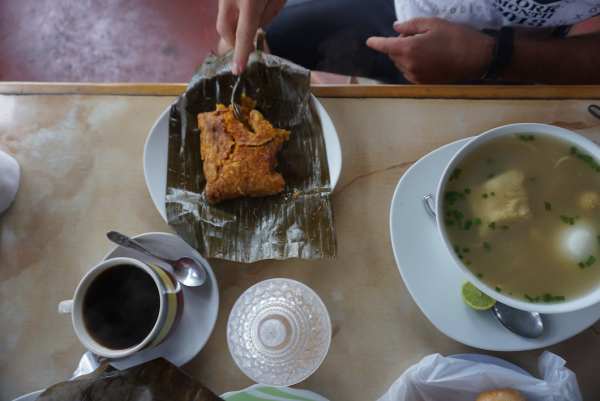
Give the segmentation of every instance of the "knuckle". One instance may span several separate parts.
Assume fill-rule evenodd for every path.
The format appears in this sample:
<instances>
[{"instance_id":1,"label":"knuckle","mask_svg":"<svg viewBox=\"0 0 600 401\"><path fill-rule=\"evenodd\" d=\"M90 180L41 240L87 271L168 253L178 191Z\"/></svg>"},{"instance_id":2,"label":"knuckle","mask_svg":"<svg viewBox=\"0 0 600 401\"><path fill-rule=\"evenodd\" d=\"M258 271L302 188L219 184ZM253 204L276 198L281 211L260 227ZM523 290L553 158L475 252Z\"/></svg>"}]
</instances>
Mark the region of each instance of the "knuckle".
<instances>
[{"instance_id":1,"label":"knuckle","mask_svg":"<svg viewBox=\"0 0 600 401\"><path fill-rule=\"evenodd\" d=\"M403 52L406 57L411 58L412 58L415 53L416 49L415 48L415 44L411 41L412 42L405 43L403 47Z\"/></svg>"}]
</instances>

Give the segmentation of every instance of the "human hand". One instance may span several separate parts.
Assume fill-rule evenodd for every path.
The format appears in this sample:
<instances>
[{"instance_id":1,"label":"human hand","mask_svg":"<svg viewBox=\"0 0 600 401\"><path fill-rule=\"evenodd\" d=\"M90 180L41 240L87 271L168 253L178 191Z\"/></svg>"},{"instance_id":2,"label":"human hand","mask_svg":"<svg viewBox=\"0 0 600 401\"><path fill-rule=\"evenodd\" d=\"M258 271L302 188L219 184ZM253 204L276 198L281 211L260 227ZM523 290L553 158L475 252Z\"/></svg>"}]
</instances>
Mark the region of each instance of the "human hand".
<instances>
[{"instance_id":1,"label":"human hand","mask_svg":"<svg viewBox=\"0 0 600 401\"><path fill-rule=\"evenodd\" d=\"M450 22L436 18L417 18L401 23L394 23L394 30L400 34L398 37L370 37L367 41L367 46L375 50L388 55L407 80L414 83L433 83L452 82L482 78L493 57L494 39L482 33L467 26Z\"/></svg>"},{"instance_id":2,"label":"human hand","mask_svg":"<svg viewBox=\"0 0 600 401\"><path fill-rule=\"evenodd\" d=\"M272 20L283 7L285 0L219 0L219 6L217 20L217 31L225 42L234 49L232 72L237 75L245 69L249 55L253 51L255 35L259 27L263 26Z\"/></svg>"}]
</instances>

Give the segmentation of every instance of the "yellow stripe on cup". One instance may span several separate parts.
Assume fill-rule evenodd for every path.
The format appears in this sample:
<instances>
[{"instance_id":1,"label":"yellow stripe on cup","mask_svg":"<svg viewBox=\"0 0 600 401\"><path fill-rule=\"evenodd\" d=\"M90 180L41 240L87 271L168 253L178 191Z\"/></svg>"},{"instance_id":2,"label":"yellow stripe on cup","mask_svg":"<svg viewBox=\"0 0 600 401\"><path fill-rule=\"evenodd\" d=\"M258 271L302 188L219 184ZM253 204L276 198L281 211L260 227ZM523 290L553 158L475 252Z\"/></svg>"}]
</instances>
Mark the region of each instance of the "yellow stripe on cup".
<instances>
[{"instance_id":1,"label":"yellow stripe on cup","mask_svg":"<svg viewBox=\"0 0 600 401\"><path fill-rule=\"evenodd\" d=\"M152 264L148 264L157 274L164 286L166 291L165 303L166 317L165 317L160 330L155 338L147 347L152 347L157 345L163 341L170 331L176 319L178 307L179 307L177 299L175 283L167 273L161 268Z\"/></svg>"}]
</instances>

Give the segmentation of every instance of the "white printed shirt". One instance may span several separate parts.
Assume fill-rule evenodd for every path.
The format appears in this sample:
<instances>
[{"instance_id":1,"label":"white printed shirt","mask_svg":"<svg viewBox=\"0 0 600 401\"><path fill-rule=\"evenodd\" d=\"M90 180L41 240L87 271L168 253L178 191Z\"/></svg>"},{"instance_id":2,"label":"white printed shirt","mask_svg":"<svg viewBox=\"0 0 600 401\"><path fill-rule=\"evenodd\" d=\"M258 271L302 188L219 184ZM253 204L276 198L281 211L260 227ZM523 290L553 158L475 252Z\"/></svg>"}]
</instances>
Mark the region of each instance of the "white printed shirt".
<instances>
[{"instance_id":1,"label":"white printed shirt","mask_svg":"<svg viewBox=\"0 0 600 401\"><path fill-rule=\"evenodd\" d=\"M571 25L596 15L600 14L600 0L472 0L395 0L397 19L402 22L418 17L437 17L454 22L466 24L479 29L497 29L503 26L515 26L536 28L541 27L553 27L565 25Z\"/></svg>"}]
</instances>

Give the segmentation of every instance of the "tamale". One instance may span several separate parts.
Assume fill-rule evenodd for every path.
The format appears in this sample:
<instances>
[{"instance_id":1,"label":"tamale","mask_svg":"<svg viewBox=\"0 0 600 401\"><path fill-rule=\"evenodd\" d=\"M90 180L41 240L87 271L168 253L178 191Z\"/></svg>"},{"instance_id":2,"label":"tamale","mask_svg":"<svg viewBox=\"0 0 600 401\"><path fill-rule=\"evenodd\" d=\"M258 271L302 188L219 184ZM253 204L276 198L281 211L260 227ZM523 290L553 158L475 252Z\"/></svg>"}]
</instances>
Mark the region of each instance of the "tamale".
<instances>
[{"instance_id":1,"label":"tamale","mask_svg":"<svg viewBox=\"0 0 600 401\"><path fill-rule=\"evenodd\" d=\"M200 153L200 137L197 117L199 113L214 112L218 104L229 105L233 86L237 78L230 71L232 52L220 57L209 56L189 83L188 87L171 108L169 124L167 182L165 205L169 225L187 242L205 256L247 263L267 259L284 259L291 258L314 259L335 257L336 249L329 170L324 139L319 117L311 100L309 71L281 58L254 51L244 73L241 93L255 100L256 107L273 126L290 132L289 139L282 146L277 158L277 171L286 181L281 193L263 198L241 197L211 205L205 190L207 182Z\"/></svg>"},{"instance_id":2,"label":"tamale","mask_svg":"<svg viewBox=\"0 0 600 401\"><path fill-rule=\"evenodd\" d=\"M275 128L254 107L255 102L247 97L242 97L242 111L249 127L235 117L232 106L227 107L219 103L215 111L198 114L198 125L200 130L201 156L206 183L204 192L209 203L215 204L225 200L246 196L255 197L262 197L282 192L286 183L282 175L274 170L277 163L276 156L283 144L289 137L289 131Z\"/></svg>"}]
</instances>

